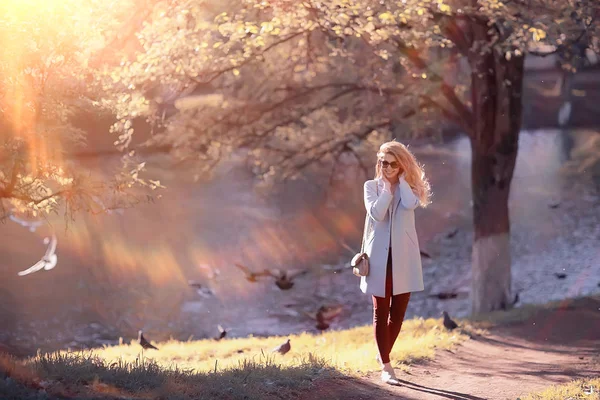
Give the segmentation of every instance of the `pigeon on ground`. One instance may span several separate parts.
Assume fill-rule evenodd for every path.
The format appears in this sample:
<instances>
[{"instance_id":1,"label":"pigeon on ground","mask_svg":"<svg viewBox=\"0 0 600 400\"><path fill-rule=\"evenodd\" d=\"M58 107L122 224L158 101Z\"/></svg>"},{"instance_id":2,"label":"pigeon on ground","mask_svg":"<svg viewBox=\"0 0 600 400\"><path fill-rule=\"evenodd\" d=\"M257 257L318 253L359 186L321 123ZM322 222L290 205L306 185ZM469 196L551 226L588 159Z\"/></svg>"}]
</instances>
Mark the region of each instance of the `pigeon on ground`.
<instances>
[{"instance_id":1,"label":"pigeon on ground","mask_svg":"<svg viewBox=\"0 0 600 400\"><path fill-rule=\"evenodd\" d=\"M57 262L57 256L55 252L57 244L57 237L53 234L51 238L46 237L44 240L44 244L48 245L47 249L43 257L39 261L29 268L25 270L18 272L18 276L24 276L42 270L51 270L56 266Z\"/></svg>"},{"instance_id":2,"label":"pigeon on ground","mask_svg":"<svg viewBox=\"0 0 600 400\"><path fill-rule=\"evenodd\" d=\"M271 273L267 270L266 269L260 272L255 272L251 270L247 267L238 263L234 263L234 265L244 273L246 278L249 282L257 282L257 278L265 276L271 276Z\"/></svg>"},{"instance_id":3,"label":"pigeon on ground","mask_svg":"<svg viewBox=\"0 0 600 400\"><path fill-rule=\"evenodd\" d=\"M291 348L290 339L288 338L286 342L278 346L271 351L273 352L277 352L281 354L282 355L284 355L291 350Z\"/></svg>"},{"instance_id":4,"label":"pigeon on ground","mask_svg":"<svg viewBox=\"0 0 600 400\"><path fill-rule=\"evenodd\" d=\"M138 342L142 347L144 349L153 349L158 350L158 348L154 346L149 342L147 341L143 335L143 334L142 330L139 330L138 335Z\"/></svg>"},{"instance_id":5,"label":"pigeon on ground","mask_svg":"<svg viewBox=\"0 0 600 400\"><path fill-rule=\"evenodd\" d=\"M558 279L565 279L567 276L567 274L565 273L554 273L554 276Z\"/></svg>"},{"instance_id":6,"label":"pigeon on ground","mask_svg":"<svg viewBox=\"0 0 600 400\"><path fill-rule=\"evenodd\" d=\"M220 340L226 337L227 333L227 330L225 329L220 325L217 326L217 327L219 331L219 334L216 338L215 336L215 340L219 341Z\"/></svg>"},{"instance_id":7,"label":"pigeon on ground","mask_svg":"<svg viewBox=\"0 0 600 400\"><path fill-rule=\"evenodd\" d=\"M448 330L453 330L458 327L457 323L451 319L447 312L445 311L443 311L443 319L444 317L443 323L444 327Z\"/></svg>"}]
</instances>

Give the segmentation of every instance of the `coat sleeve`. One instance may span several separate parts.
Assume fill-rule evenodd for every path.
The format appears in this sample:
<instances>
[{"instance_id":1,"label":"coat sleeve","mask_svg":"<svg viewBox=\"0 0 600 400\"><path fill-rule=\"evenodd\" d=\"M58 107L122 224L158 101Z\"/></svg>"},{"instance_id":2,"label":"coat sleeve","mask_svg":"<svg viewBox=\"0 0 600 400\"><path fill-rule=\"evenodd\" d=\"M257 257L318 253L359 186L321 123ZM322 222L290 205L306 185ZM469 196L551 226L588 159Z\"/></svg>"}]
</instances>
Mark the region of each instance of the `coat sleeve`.
<instances>
[{"instance_id":1,"label":"coat sleeve","mask_svg":"<svg viewBox=\"0 0 600 400\"><path fill-rule=\"evenodd\" d=\"M413 191L410 186L402 176L399 180L400 193L401 199L400 203L403 208L411 210L415 209L419 204L419 200Z\"/></svg>"},{"instance_id":2,"label":"coat sleeve","mask_svg":"<svg viewBox=\"0 0 600 400\"><path fill-rule=\"evenodd\" d=\"M393 199L391 192L383 190L378 194L377 191L377 181L367 181L364 185L364 200L367 214L376 221L382 221L385 219L387 211Z\"/></svg>"}]
</instances>

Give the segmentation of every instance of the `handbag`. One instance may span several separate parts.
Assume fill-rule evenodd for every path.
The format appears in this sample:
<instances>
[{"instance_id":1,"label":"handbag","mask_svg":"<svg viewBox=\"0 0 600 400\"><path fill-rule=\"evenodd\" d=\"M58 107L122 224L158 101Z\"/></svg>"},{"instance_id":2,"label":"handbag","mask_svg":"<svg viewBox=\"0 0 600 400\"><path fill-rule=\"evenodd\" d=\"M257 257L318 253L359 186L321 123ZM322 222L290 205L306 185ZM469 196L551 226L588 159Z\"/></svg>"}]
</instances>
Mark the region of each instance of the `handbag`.
<instances>
[{"instance_id":1,"label":"handbag","mask_svg":"<svg viewBox=\"0 0 600 400\"><path fill-rule=\"evenodd\" d=\"M361 247L361 251L354 256L351 261L350 264L353 269L353 274L359 277L368 276L369 272L369 256L364 251L364 246L365 238L368 225L370 228L370 218L367 213L365 220L365 224L362 241Z\"/></svg>"},{"instance_id":2,"label":"handbag","mask_svg":"<svg viewBox=\"0 0 600 400\"><path fill-rule=\"evenodd\" d=\"M371 223L371 219L367 212L365 219L363 234L360 252L355 255L351 260L350 264L353 269L353 274L359 277L368 276L370 267L369 256L364 251L365 237L370 233Z\"/></svg>"}]
</instances>

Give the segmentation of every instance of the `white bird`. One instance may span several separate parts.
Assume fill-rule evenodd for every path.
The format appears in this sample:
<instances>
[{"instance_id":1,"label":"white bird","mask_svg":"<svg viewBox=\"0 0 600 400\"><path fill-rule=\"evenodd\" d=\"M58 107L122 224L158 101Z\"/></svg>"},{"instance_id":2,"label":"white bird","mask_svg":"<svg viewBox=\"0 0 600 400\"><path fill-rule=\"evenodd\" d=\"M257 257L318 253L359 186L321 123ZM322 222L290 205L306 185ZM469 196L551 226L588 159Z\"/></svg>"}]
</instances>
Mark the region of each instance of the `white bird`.
<instances>
[{"instance_id":1,"label":"white bird","mask_svg":"<svg viewBox=\"0 0 600 400\"><path fill-rule=\"evenodd\" d=\"M17 223L22 226L28 228L31 232L35 232L35 230L43 224L43 221L28 221L21 219L17 217L13 214L12 213L8 216L12 221Z\"/></svg>"},{"instance_id":2,"label":"white bird","mask_svg":"<svg viewBox=\"0 0 600 400\"><path fill-rule=\"evenodd\" d=\"M42 270L51 270L56 266L57 262L57 255L55 254L57 243L57 237L53 234L51 238L47 237L44 240L44 244L48 245L47 249L43 257L35 264L31 267L23 271L18 272L18 276L23 276Z\"/></svg>"}]
</instances>

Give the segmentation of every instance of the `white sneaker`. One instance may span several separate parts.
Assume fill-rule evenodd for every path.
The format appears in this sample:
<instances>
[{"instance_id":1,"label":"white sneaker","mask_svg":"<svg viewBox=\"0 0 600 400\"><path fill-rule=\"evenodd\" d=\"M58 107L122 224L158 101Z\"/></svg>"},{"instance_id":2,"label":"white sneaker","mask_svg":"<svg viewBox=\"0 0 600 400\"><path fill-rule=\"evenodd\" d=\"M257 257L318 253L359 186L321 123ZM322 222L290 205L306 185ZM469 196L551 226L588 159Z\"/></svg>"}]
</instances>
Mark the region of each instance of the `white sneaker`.
<instances>
[{"instance_id":1,"label":"white sneaker","mask_svg":"<svg viewBox=\"0 0 600 400\"><path fill-rule=\"evenodd\" d=\"M381 378L382 382L392 385L400 385L400 383L396 376L395 377L395 372L393 368L389 363L385 363L381 374Z\"/></svg>"},{"instance_id":2,"label":"white sneaker","mask_svg":"<svg viewBox=\"0 0 600 400\"><path fill-rule=\"evenodd\" d=\"M392 385L400 385L400 383L396 377L395 376L393 372L391 374L388 370L383 370L381 374L381 378L382 382Z\"/></svg>"}]
</instances>

